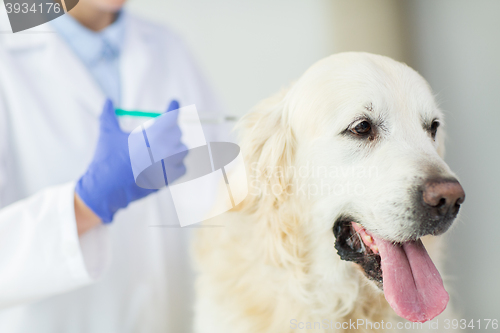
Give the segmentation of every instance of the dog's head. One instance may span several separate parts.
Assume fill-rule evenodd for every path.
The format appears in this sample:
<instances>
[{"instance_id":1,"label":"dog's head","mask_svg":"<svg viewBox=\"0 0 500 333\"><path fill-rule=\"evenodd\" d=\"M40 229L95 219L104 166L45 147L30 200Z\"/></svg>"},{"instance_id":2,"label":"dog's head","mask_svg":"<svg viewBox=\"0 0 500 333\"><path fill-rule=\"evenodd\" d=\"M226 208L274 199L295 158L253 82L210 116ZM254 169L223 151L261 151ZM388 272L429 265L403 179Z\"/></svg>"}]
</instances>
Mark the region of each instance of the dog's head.
<instances>
[{"instance_id":1,"label":"dog's head","mask_svg":"<svg viewBox=\"0 0 500 333\"><path fill-rule=\"evenodd\" d=\"M344 53L329 57L312 66L290 89L264 102L243 120L243 150L252 175L250 186L251 197L246 201L273 219L269 224L282 231L278 241L283 243L290 262L302 254L314 258L316 251L324 251L315 258L324 258L324 252L335 250L342 260L356 263L362 268L367 278L382 288L389 303L398 314L412 321L425 321L433 318L445 308L448 298L440 277L420 240L423 235L437 235L446 231L454 220L465 195L454 174L443 160L443 117L425 80L411 68L386 57L362 53Z\"/></svg>"}]
</instances>

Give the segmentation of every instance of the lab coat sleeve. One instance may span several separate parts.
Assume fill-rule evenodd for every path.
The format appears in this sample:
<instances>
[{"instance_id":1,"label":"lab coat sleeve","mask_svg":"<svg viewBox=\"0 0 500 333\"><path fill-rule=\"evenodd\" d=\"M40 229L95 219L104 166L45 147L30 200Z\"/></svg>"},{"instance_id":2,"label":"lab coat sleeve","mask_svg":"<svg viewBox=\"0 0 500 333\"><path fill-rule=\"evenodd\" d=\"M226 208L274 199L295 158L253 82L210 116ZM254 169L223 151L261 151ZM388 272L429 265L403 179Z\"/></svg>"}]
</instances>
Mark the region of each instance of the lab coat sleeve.
<instances>
[{"instance_id":1,"label":"lab coat sleeve","mask_svg":"<svg viewBox=\"0 0 500 333\"><path fill-rule=\"evenodd\" d=\"M28 198L12 204L0 210L0 308L3 308L40 299L72 290L90 283L95 279L99 268L91 263L87 265L85 252L89 246L95 250L95 234L83 239L81 244L77 233L74 209L74 182L48 188Z\"/></svg>"},{"instance_id":2,"label":"lab coat sleeve","mask_svg":"<svg viewBox=\"0 0 500 333\"><path fill-rule=\"evenodd\" d=\"M17 201L18 194L14 195L17 185L9 178L14 168L12 142L9 131L10 115L4 88L0 80L0 309L34 301L70 291L93 282L98 278L109 262L109 229L105 226L100 226L79 237L77 232L74 209L74 193L75 183L71 182L46 188L22 200ZM0 39L0 68L5 64L2 47Z\"/></svg>"}]
</instances>

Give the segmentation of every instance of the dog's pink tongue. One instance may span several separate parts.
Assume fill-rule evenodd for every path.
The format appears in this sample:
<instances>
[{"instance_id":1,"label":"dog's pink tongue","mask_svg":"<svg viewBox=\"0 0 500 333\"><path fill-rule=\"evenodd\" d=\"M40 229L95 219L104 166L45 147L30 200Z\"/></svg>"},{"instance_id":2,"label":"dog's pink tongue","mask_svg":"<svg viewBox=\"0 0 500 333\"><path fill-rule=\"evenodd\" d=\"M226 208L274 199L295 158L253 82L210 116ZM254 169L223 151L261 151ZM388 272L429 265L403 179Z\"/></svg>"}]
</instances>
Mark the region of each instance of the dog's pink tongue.
<instances>
[{"instance_id":1,"label":"dog's pink tongue","mask_svg":"<svg viewBox=\"0 0 500 333\"><path fill-rule=\"evenodd\" d=\"M445 290L440 275L429 256L425 248L420 240L403 243L402 245L395 245L390 242L375 238L381 258L383 281L383 287L386 300L399 316L414 322L424 322L432 319L441 313L446 307L449 299L449 295Z\"/></svg>"}]
</instances>

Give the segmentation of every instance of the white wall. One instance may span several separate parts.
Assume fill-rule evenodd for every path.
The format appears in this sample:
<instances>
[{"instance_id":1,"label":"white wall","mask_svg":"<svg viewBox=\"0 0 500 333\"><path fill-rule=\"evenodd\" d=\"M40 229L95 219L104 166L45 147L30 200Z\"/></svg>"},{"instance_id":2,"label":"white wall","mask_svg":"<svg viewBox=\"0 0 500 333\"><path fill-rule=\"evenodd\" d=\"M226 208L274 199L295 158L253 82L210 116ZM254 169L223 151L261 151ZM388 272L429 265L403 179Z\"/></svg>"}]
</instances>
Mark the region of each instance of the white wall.
<instances>
[{"instance_id":1,"label":"white wall","mask_svg":"<svg viewBox=\"0 0 500 333\"><path fill-rule=\"evenodd\" d=\"M407 37L407 31L404 16L404 2L400 0L331 0L333 5L331 21L332 19L335 47L336 52L351 51L360 51L384 55L392 58L398 61L407 62L409 58L408 49L408 45L410 42Z\"/></svg>"},{"instance_id":2,"label":"white wall","mask_svg":"<svg viewBox=\"0 0 500 333\"><path fill-rule=\"evenodd\" d=\"M493 318L500 319L500 258L499 254L500 216L500 61L500 0L413 0L408 2L408 13L413 33L413 57L416 67L430 83L446 113L448 129L447 160L452 169L457 172L466 193L466 199L461 211L461 218L446 236L451 244L448 248L449 266L448 274L452 283L456 307L462 312L462 318L474 319Z\"/></svg>"},{"instance_id":3,"label":"white wall","mask_svg":"<svg viewBox=\"0 0 500 333\"><path fill-rule=\"evenodd\" d=\"M205 72L226 105L228 114L242 115L262 99L278 92L281 87L296 79L314 62L332 53L333 49L330 30L331 3L327 0L272 0L235 1L221 0L131 0L128 6L131 10L169 25L179 32L187 41Z\"/></svg>"}]
</instances>

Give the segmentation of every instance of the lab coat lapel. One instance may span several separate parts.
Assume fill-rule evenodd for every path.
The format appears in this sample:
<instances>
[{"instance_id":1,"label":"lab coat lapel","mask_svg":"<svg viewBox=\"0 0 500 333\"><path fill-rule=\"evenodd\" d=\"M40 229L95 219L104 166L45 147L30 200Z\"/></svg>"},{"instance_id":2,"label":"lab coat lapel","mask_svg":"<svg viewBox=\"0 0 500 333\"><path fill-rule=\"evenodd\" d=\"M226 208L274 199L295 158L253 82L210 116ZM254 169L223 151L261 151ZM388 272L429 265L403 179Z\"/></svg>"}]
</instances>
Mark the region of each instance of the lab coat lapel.
<instances>
[{"instance_id":1,"label":"lab coat lapel","mask_svg":"<svg viewBox=\"0 0 500 333\"><path fill-rule=\"evenodd\" d=\"M139 24L134 17L126 16L126 35L122 52L121 64L122 86L122 100L121 107L128 110L155 111L160 112L166 109L165 80L161 77L164 70L161 65L162 61L157 61L158 46L151 42L155 40L149 27Z\"/></svg>"},{"instance_id":2,"label":"lab coat lapel","mask_svg":"<svg viewBox=\"0 0 500 333\"><path fill-rule=\"evenodd\" d=\"M60 76L61 82L67 81L67 77L71 77L71 83L67 85L59 87L59 93L70 97L78 105L77 110L83 110L97 117L101 114L105 99L105 95L81 61L59 36L50 41L45 56L49 74Z\"/></svg>"},{"instance_id":3,"label":"lab coat lapel","mask_svg":"<svg viewBox=\"0 0 500 333\"><path fill-rule=\"evenodd\" d=\"M5 48L11 51L21 51L25 55L32 53L35 58L30 61L42 63L46 77L52 77L59 82L64 82L68 84L59 85L58 90L60 95L71 99L78 106L77 110L83 110L95 116L100 115L104 103L105 97L100 88L80 60L61 38L48 22L47 23L31 29L25 33L11 34L3 34ZM6 17L0 18L0 29L7 32L6 21ZM52 90L55 87L45 87ZM74 105L67 106L74 109ZM69 76L72 80L67 80Z\"/></svg>"},{"instance_id":4,"label":"lab coat lapel","mask_svg":"<svg viewBox=\"0 0 500 333\"><path fill-rule=\"evenodd\" d=\"M128 110L135 110L144 107L140 101L140 97L138 94L142 89L144 85L148 82L146 78L148 72L151 65L150 56L148 52L149 46L144 40L143 31L136 29L134 22L130 17L126 17L126 30L125 39L121 56L121 69L122 80L121 94L122 96L121 107Z\"/></svg>"},{"instance_id":5,"label":"lab coat lapel","mask_svg":"<svg viewBox=\"0 0 500 333\"><path fill-rule=\"evenodd\" d=\"M63 82L66 84L59 84L57 88L60 95L71 99L77 106L76 110L83 110L95 116L99 116L101 112L105 97L95 81L80 60L55 31L46 23L43 30L38 34L33 33L25 35L12 35L8 37L6 45L8 49L12 50L28 52L39 48L39 52L33 53L37 58L31 61L44 63L44 70L46 77L51 77L58 82ZM55 87L45 87L52 90Z\"/></svg>"}]
</instances>

